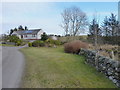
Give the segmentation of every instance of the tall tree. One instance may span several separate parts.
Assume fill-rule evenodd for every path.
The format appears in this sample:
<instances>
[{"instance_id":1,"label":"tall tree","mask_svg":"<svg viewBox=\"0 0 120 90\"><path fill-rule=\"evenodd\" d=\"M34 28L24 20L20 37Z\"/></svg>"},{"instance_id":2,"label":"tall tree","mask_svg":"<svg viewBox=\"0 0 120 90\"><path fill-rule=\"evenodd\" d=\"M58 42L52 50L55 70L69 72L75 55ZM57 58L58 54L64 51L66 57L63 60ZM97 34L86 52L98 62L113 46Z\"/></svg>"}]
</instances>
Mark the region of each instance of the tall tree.
<instances>
[{"instance_id":1,"label":"tall tree","mask_svg":"<svg viewBox=\"0 0 120 90\"><path fill-rule=\"evenodd\" d=\"M9 34L11 37L11 35L14 31L15 30L11 29Z\"/></svg>"},{"instance_id":2,"label":"tall tree","mask_svg":"<svg viewBox=\"0 0 120 90\"><path fill-rule=\"evenodd\" d=\"M102 32L101 28L100 28L98 23L96 19L94 17L89 27L89 36L91 36L90 40L91 39L92 39L95 45L95 42L96 44L98 40L95 39L98 39L98 37L101 38L99 36L103 35L102 34Z\"/></svg>"},{"instance_id":3,"label":"tall tree","mask_svg":"<svg viewBox=\"0 0 120 90\"><path fill-rule=\"evenodd\" d=\"M70 19L70 11L69 13L70 10L69 9L65 9L63 12L62 14L61 12L61 14L63 18L63 22L61 23L64 23L60 26L64 29L66 37L69 33L69 29Z\"/></svg>"},{"instance_id":4,"label":"tall tree","mask_svg":"<svg viewBox=\"0 0 120 90\"><path fill-rule=\"evenodd\" d=\"M80 33L83 29L84 31L87 25L88 25L87 18L86 14L79 8L77 7L70 7L72 8L67 8L63 11L62 16L63 18L62 27L64 30L66 34L70 34L71 36L75 36L79 34L80 34Z\"/></svg>"},{"instance_id":5,"label":"tall tree","mask_svg":"<svg viewBox=\"0 0 120 90\"><path fill-rule=\"evenodd\" d=\"M109 19L108 25L110 29L111 33L111 36L116 36L118 31L117 30L118 25L119 23L116 18L116 14L115 16L112 12L111 15Z\"/></svg>"},{"instance_id":6,"label":"tall tree","mask_svg":"<svg viewBox=\"0 0 120 90\"><path fill-rule=\"evenodd\" d=\"M102 36L101 27L100 29L99 24L96 18L93 18L93 19L89 27L89 34L90 32L89 36L91 36L93 40L93 44L94 42L96 52L95 57L95 63L97 70L98 68L98 56L99 52L98 47L98 40L100 42L101 39L100 38L101 34Z\"/></svg>"},{"instance_id":7,"label":"tall tree","mask_svg":"<svg viewBox=\"0 0 120 90\"><path fill-rule=\"evenodd\" d=\"M104 18L104 19L102 27L104 37L105 36L109 36L110 34L109 24L109 20L107 16Z\"/></svg>"},{"instance_id":8,"label":"tall tree","mask_svg":"<svg viewBox=\"0 0 120 90\"><path fill-rule=\"evenodd\" d=\"M28 30L27 26L25 26L25 30Z\"/></svg>"},{"instance_id":9,"label":"tall tree","mask_svg":"<svg viewBox=\"0 0 120 90\"><path fill-rule=\"evenodd\" d=\"M14 31L17 31L19 29L15 28L14 27Z\"/></svg>"},{"instance_id":10,"label":"tall tree","mask_svg":"<svg viewBox=\"0 0 120 90\"><path fill-rule=\"evenodd\" d=\"M119 41L118 36L120 36L120 27L119 23L116 18L116 14L115 16L112 12L111 15L109 18L105 17L105 19L104 19L102 27L103 33L104 38L103 38L105 43L114 44L118 44Z\"/></svg>"},{"instance_id":11,"label":"tall tree","mask_svg":"<svg viewBox=\"0 0 120 90\"><path fill-rule=\"evenodd\" d=\"M18 30L24 30L23 26L21 24L18 28Z\"/></svg>"}]
</instances>

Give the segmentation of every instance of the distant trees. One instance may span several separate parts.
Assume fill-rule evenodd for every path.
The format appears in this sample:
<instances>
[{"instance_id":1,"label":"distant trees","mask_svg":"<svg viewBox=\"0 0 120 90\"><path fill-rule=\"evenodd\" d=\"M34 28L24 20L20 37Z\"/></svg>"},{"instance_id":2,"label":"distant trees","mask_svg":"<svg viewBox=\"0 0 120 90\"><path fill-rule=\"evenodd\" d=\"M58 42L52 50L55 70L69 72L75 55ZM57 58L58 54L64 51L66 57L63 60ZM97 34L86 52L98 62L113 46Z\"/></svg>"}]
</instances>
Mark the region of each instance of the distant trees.
<instances>
[{"instance_id":1,"label":"distant trees","mask_svg":"<svg viewBox=\"0 0 120 90\"><path fill-rule=\"evenodd\" d=\"M120 37L120 25L116 18L116 15L113 14L113 12L109 18L105 17L102 27L103 33L103 39L105 42L106 43L112 44L116 44L120 43L120 40L117 38Z\"/></svg>"},{"instance_id":2,"label":"distant trees","mask_svg":"<svg viewBox=\"0 0 120 90\"><path fill-rule=\"evenodd\" d=\"M24 29L22 25L21 25L17 28L11 29L9 34L11 37L11 34L15 31L24 30L28 30L27 26L26 25Z\"/></svg>"},{"instance_id":3,"label":"distant trees","mask_svg":"<svg viewBox=\"0 0 120 90\"><path fill-rule=\"evenodd\" d=\"M110 36L109 25L108 21L109 23L107 15L104 19L102 27L103 31L103 35L106 36Z\"/></svg>"},{"instance_id":4,"label":"distant trees","mask_svg":"<svg viewBox=\"0 0 120 90\"><path fill-rule=\"evenodd\" d=\"M67 8L63 11L61 15L62 15L63 21L61 27L64 29L66 37L68 35L72 36L76 36L77 35L81 33L79 32L83 30L84 31L87 24L88 24L87 20L87 16L86 15L80 8L76 7L70 7L72 8Z\"/></svg>"},{"instance_id":5,"label":"distant trees","mask_svg":"<svg viewBox=\"0 0 120 90\"><path fill-rule=\"evenodd\" d=\"M102 31L99 25L99 23L98 23L96 18L93 18L93 19L90 25L89 26L89 35L88 33L89 38L91 41L92 42L96 45L97 42L98 44L98 37L100 42L100 36L102 35Z\"/></svg>"},{"instance_id":6,"label":"distant trees","mask_svg":"<svg viewBox=\"0 0 120 90\"><path fill-rule=\"evenodd\" d=\"M97 39L98 43L101 43L102 40L102 43L116 44L120 43L120 40L117 38L120 37L120 23L117 21L116 16L116 14L115 16L112 12L110 17L105 16L107 17L104 18L104 20L101 26L99 26L99 24L95 21L97 20L93 19L91 24L89 26L89 32L88 37L90 41L91 39L94 43L97 37L98 41Z\"/></svg>"},{"instance_id":7,"label":"distant trees","mask_svg":"<svg viewBox=\"0 0 120 90\"><path fill-rule=\"evenodd\" d=\"M18 28L18 30L24 30L24 29L21 24Z\"/></svg>"},{"instance_id":8,"label":"distant trees","mask_svg":"<svg viewBox=\"0 0 120 90\"><path fill-rule=\"evenodd\" d=\"M25 26L25 30L28 30L27 26Z\"/></svg>"},{"instance_id":9,"label":"distant trees","mask_svg":"<svg viewBox=\"0 0 120 90\"><path fill-rule=\"evenodd\" d=\"M103 34L106 36L117 36L118 34L118 32L119 28L118 30L119 24L119 23L116 18L116 15L114 15L113 12L109 18L105 17L103 24L102 28L103 26Z\"/></svg>"}]
</instances>

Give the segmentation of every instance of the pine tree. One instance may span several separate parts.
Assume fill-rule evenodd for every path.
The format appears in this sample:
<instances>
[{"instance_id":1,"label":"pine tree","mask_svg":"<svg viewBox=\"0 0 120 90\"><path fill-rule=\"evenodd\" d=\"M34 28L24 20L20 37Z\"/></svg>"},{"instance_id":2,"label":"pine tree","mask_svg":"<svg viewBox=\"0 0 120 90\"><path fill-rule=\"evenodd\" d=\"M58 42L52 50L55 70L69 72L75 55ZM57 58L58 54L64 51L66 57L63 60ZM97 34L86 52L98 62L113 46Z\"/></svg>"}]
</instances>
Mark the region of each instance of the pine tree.
<instances>
[{"instance_id":1,"label":"pine tree","mask_svg":"<svg viewBox=\"0 0 120 90\"><path fill-rule=\"evenodd\" d=\"M18 30L24 30L24 29L21 24L18 28Z\"/></svg>"}]
</instances>

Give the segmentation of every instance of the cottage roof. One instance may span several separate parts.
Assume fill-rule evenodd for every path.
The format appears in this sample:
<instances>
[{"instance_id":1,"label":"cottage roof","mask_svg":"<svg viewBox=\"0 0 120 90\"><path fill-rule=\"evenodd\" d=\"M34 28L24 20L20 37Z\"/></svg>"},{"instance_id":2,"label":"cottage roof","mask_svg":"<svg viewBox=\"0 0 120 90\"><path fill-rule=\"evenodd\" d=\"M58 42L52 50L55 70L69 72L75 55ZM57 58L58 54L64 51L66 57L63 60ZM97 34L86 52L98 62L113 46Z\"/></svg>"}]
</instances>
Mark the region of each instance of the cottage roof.
<instances>
[{"instance_id":1,"label":"cottage roof","mask_svg":"<svg viewBox=\"0 0 120 90\"><path fill-rule=\"evenodd\" d=\"M36 34L42 29L33 29L31 30L25 30L17 31L13 31L20 35L32 34Z\"/></svg>"}]
</instances>

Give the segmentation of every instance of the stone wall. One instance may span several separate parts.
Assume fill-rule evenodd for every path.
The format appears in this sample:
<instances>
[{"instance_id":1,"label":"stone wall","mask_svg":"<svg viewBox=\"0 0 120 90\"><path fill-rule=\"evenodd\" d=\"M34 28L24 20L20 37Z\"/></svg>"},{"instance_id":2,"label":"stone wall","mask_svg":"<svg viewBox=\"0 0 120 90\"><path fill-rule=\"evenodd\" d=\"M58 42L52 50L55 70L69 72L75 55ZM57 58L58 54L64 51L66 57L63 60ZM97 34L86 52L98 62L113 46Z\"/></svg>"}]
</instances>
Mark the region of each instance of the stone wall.
<instances>
[{"instance_id":1,"label":"stone wall","mask_svg":"<svg viewBox=\"0 0 120 90\"><path fill-rule=\"evenodd\" d=\"M113 60L103 56L97 55L97 56L96 58L96 53L97 52L84 49L81 49L79 53L79 55L84 55L86 57L86 61L85 62L95 67L96 67L96 69L100 72L104 73L106 76L107 77L111 80L112 80L113 83L116 84L117 87L120 87L120 62L118 61Z\"/></svg>"}]
</instances>

